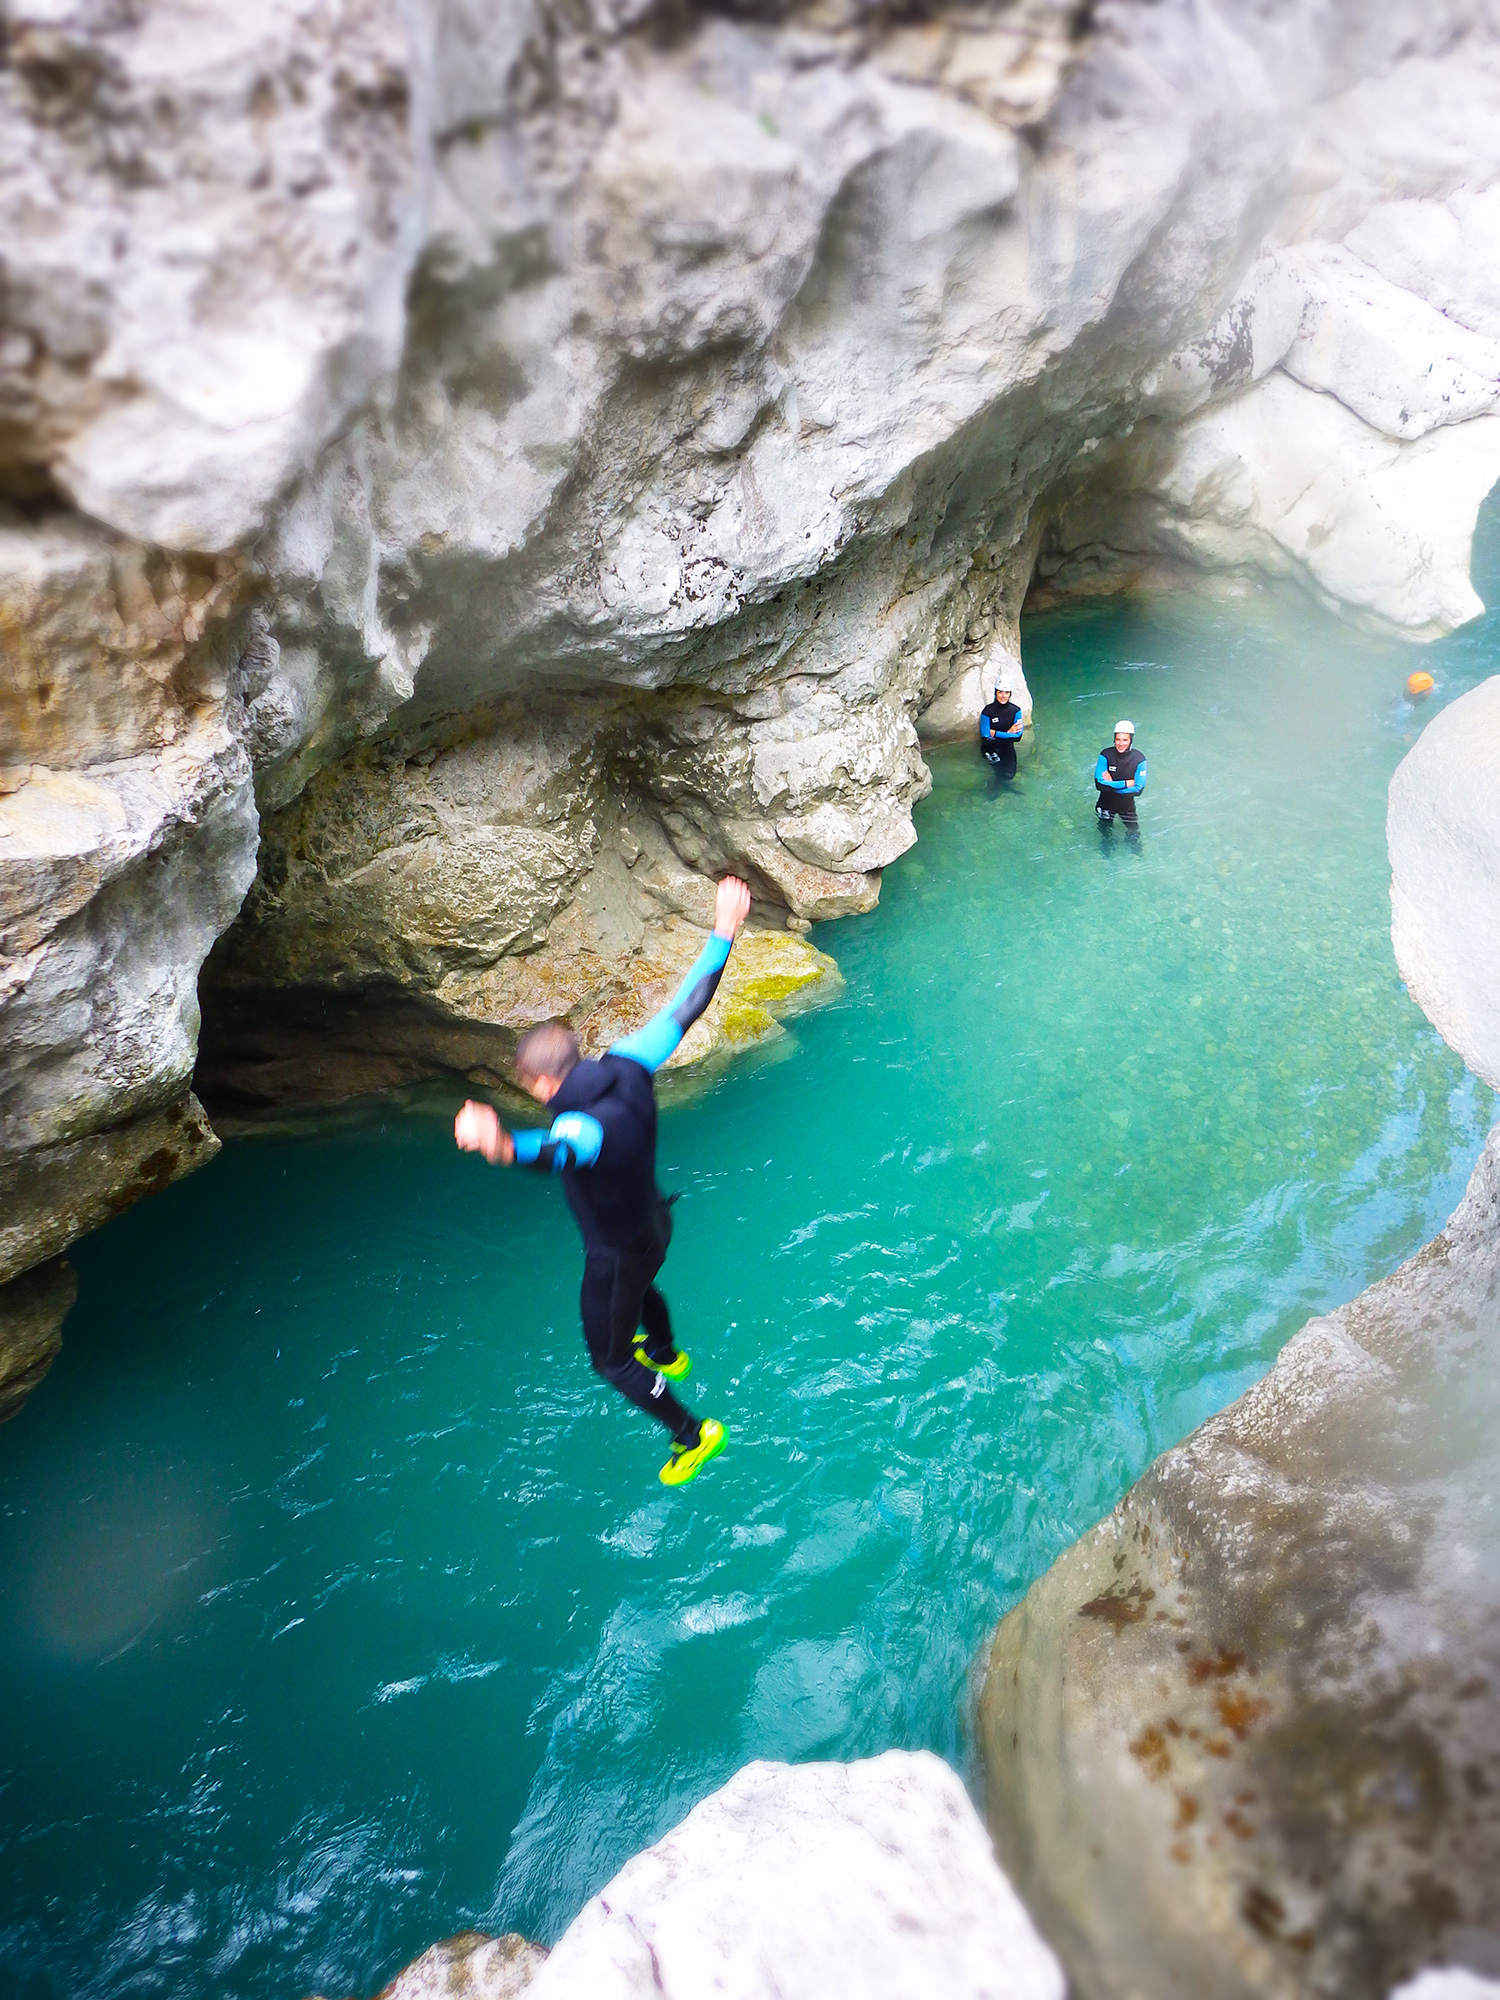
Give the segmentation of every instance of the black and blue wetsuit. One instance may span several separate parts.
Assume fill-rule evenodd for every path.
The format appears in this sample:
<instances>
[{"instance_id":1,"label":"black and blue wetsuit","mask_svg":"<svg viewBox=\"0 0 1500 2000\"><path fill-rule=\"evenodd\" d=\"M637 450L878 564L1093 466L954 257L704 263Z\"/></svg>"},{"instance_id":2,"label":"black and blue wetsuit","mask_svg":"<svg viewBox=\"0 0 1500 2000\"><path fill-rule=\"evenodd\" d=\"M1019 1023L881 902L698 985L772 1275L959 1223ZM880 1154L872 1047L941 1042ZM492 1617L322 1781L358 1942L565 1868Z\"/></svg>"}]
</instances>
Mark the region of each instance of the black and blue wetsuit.
<instances>
[{"instance_id":1,"label":"black and blue wetsuit","mask_svg":"<svg viewBox=\"0 0 1500 2000\"><path fill-rule=\"evenodd\" d=\"M1023 731L1022 710L1013 700L1002 701L994 700L981 711L980 722L981 749L986 759L998 772L1001 777L1014 777L1017 769L1016 745L1021 739Z\"/></svg>"},{"instance_id":2,"label":"black and blue wetsuit","mask_svg":"<svg viewBox=\"0 0 1500 2000\"><path fill-rule=\"evenodd\" d=\"M714 932L669 1005L600 1059L582 1059L570 1070L550 1104L550 1128L514 1133L516 1163L560 1175L567 1199L583 1235L586 1253L581 1298L584 1331L593 1367L628 1399L668 1426L677 1442L692 1447L699 1439L699 1423L672 1394L664 1377L633 1358L637 1328L644 1328L647 1355L665 1363L675 1352L668 1306L654 1283L673 1233L670 1208L656 1183L657 1109L652 1078L715 996L733 942Z\"/></svg>"},{"instance_id":3,"label":"black and blue wetsuit","mask_svg":"<svg viewBox=\"0 0 1500 2000\"><path fill-rule=\"evenodd\" d=\"M1102 829L1108 829L1117 815L1123 820L1128 831L1138 830L1136 799L1145 786L1147 773L1146 759L1133 745L1120 753L1111 741L1099 754L1094 773L1096 788L1096 809Z\"/></svg>"}]
</instances>

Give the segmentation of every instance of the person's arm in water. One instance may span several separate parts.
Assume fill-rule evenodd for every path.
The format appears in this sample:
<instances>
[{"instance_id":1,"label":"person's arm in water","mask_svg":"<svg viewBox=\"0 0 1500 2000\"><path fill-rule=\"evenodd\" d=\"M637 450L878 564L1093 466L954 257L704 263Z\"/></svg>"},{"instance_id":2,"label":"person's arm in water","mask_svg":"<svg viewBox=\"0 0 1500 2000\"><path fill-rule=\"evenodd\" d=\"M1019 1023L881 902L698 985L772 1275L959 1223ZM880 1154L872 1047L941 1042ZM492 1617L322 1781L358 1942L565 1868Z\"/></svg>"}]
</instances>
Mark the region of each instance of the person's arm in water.
<instances>
[{"instance_id":1,"label":"person's arm in water","mask_svg":"<svg viewBox=\"0 0 1500 2000\"><path fill-rule=\"evenodd\" d=\"M714 929L695 962L670 1003L635 1033L612 1045L610 1054L634 1060L653 1073L663 1065L680 1044L687 1031L709 1006L717 989L735 937L749 910L751 898L747 885L735 877L725 877L718 886Z\"/></svg>"}]
</instances>

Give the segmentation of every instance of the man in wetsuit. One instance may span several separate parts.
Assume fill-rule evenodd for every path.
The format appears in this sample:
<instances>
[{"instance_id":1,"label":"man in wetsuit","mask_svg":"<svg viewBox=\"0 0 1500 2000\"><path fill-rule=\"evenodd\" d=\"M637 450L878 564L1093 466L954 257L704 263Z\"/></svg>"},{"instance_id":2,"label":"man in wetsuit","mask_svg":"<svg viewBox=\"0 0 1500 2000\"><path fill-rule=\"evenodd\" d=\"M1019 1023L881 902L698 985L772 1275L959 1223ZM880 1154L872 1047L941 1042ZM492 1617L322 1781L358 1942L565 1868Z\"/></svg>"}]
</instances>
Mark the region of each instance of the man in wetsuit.
<instances>
[{"instance_id":1,"label":"man in wetsuit","mask_svg":"<svg viewBox=\"0 0 1500 2000\"><path fill-rule=\"evenodd\" d=\"M714 931L669 1006L599 1059L581 1059L577 1037L561 1023L546 1023L521 1039L515 1066L521 1086L554 1113L551 1128L506 1132L492 1107L469 1100L455 1117L455 1142L492 1162L558 1174L586 1245L580 1311L594 1369L638 1407L667 1426L673 1437L671 1456L658 1475L669 1487L684 1484L724 1447L727 1433L717 1420L693 1418L667 1386L689 1374L691 1359L675 1347L667 1304L655 1284L673 1232L670 1208L656 1184L657 1109L652 1079L714 997L736 933L749 911L750 891L742 881L728 876L718 884Z\"/></svg>"},{"instance_id":2,"label":"man in wetsuit","mask_svg":"<svg viewBox=\"0 0 1500 2000\"><path fill-rule=\"evenodd\" d=\"M1108 835L1117 816L1123 821L1128 837L1138 839L1139 832L1136 802L1145 785L1147 773L1146 759L1133 745L1135 729L1133 722L1123 719L1116 723L1112 745L1100 751L1094 773L1097 794L1096 811L1101 832Z\"/></svg>"},{"instance_id":3,"label":"man in wetsuit","mask_svg":"<svg viewBox=\"0 0 1500 2000\"><path fill-rule=\"evenodd\" d=\"M1011 698L1011 690L1002 678L995 687L993 701L982 710L980 718L980 738L983 755L1002 781L1014 779L1017 768L1016 744L1021 740L1023 726L1022 712Z\"/></svg>"}]
</instances>

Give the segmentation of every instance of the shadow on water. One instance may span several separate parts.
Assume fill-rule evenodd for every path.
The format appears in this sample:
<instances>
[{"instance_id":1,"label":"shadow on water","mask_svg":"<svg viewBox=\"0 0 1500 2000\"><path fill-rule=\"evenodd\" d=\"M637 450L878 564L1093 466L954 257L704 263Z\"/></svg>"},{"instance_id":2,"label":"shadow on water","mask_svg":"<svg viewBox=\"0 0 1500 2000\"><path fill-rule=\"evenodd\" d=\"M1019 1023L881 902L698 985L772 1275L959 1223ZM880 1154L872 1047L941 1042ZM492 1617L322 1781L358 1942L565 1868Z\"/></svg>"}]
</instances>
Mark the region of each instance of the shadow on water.
<instances>
[{"instance_id":1,"label":"shadow on water","mask_svg":"<svg viewBox=\"0 0 1500 2000\"><path fill-rule=\"evenodd\" d=\"M78 1246L82 1292L60 1361L23 1418L0 1433L1 1996L371 1991L432 1938L470 1924L553 1937L612 1870L748 1757L846 1756L926 1744L962 1766L965 1677L993 1619L1159 1452L1258 1376L1306 1315L1346 1299L1433 1233L1457 1197L1495 1108L1405 997L1390 957L1383 819L1387 779L1423 720L1402 695L1413 650L1366 639L1267 592L1237 602L1109 603L1032 620L1024 636L1038 719L1013 786L994 797L968 748L939 753L916 852L891 872L876 916L822 929L848 980L838 1005L798 1021L778 1060L737 1069L663 1115L663 1178L685 1194L667 1287L696 1367L689 1400L728 1421L732 1450L682 1495L655 1484L662 1442L589 1376L576 1326L577 1247L556 1189L457 1157L432 1097L229 1146L212 1166ZM1151 765L1140 850L1099 847L1088 775L1119 713L1135 719ZM1418 656L1449 699L1493 669L1500 646L1492 618ZM1480 566L1500 580L1494 510Z\"/></svg>"}]
</instances>

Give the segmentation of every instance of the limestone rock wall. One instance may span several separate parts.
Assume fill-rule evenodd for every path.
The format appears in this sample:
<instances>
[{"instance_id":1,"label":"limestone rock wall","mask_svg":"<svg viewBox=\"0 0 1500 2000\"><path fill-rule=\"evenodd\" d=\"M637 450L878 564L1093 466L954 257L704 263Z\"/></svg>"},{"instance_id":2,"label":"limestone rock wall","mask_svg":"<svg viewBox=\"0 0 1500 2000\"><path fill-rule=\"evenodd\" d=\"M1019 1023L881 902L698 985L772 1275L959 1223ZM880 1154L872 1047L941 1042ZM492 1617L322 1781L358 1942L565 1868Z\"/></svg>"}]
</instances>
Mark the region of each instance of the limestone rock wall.
<instances>
[{"instance_id":1,"label":"limestone rock wall","mask_svg":"<svg viewBox=\"0 0 1500 2000\"><path fill-rule=\"evenodd\" d=\"M20 1270L212 1148L188 1089L205 1004L201 1082L219 1104L277 1103L444 1065L492 1075L521 1026L560 1011L596 1040L678 969L715 869L747 872L765 936L871 906L927 782L920 731L968 727L1041 561L1054 588L1079 588L1159 554L1294 570L1361 613L1424 632L1468 614L1464 526L1491 467L1493 305L1488 261L1495 26L1488 0L1308 0L1270 11L1250 0L982 0L914 16L853 0L715 7L661 0L279 0L245 11L207 0L5 0L0 96L0 1141L5 1271ZM1389 481L1285 531L1279 494L1356 424ZM819 968L807 955L745 997L757 1009ZM1387 287L1373 344L1363 336L1368 269ZM1219 441L1254 408L1256 446Z\"/></svg>"},{"instance_id":2,"label":"limestone rock wall","mask_svg":"<svg viewBox=\"0 0 1500 2000\"><path fill-rule=\"evenodd\" d=\"M1468 575L1476 508L1500 477L1500 293L1495 276L1500 213L1500 59L1486 46L1458 76L1443 59L1411 59L1320 104L1259 255L1217 326L1157 370L1138 425L1068 483L1042 551L1041 572L1054 591L1113 587L1160 564L1288 576L1375 628L1425 640L1452 629L1481 609Z\"/></svg>"}]
</instances>

